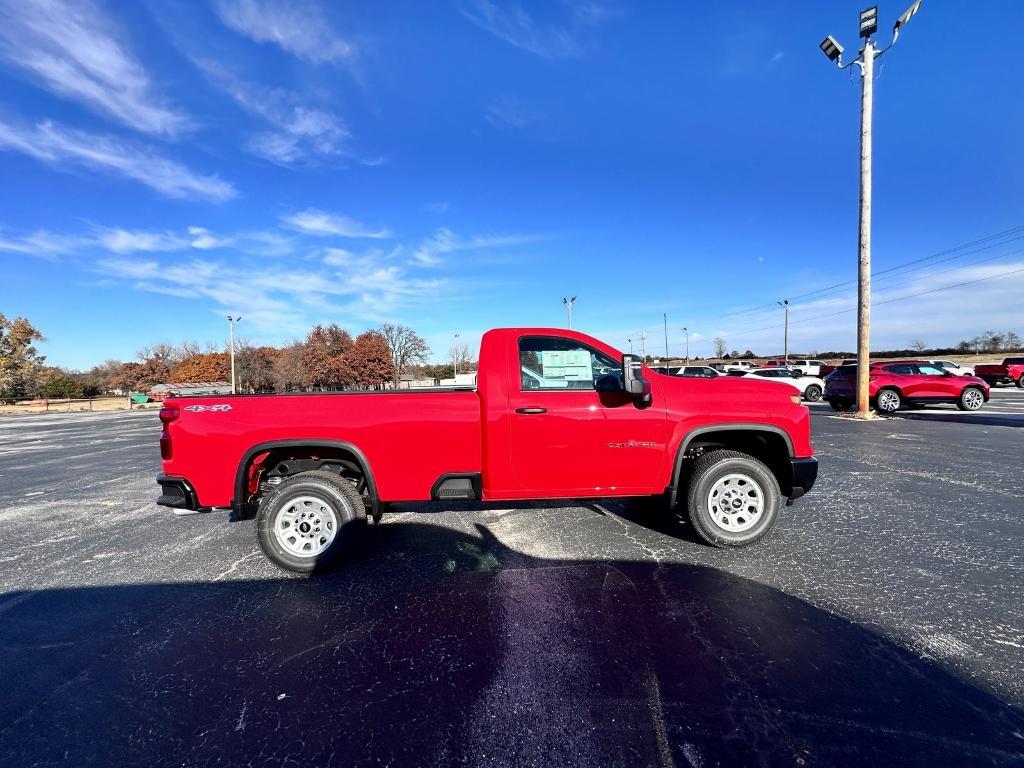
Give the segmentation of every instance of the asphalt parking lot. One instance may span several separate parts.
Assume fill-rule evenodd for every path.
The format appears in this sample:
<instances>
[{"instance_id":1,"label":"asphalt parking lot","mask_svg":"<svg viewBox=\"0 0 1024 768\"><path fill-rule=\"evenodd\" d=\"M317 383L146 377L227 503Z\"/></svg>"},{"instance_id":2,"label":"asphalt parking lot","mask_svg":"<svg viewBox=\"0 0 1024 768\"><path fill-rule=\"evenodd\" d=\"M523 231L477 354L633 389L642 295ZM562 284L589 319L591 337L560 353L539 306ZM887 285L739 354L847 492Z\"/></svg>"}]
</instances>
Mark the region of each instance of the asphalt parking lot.
<instances>
[{"instance_id":1,"label":"asphalt parking lot","mask_svg":"<svg viewBox=\"0 0 1024 768\"><path fill-rule=\"evenodd\" d=\"M786 511L771 538L745 551L718 551L697 543L685 526L623 501L506 505L438 504L401 507L369 530L358 561L336 573L305 580L279 572L257 551L252 522L229 522L223 512L178 518L155 506L159 424L154 412L0 418L0 635L5 683L0 705L0 765L693 765L1024 765L1024 390L999 389L980 414L937 408L864 423L832 415L826 404L811 406L821 471L815 491Z\"/></svg>"}]
</instances>

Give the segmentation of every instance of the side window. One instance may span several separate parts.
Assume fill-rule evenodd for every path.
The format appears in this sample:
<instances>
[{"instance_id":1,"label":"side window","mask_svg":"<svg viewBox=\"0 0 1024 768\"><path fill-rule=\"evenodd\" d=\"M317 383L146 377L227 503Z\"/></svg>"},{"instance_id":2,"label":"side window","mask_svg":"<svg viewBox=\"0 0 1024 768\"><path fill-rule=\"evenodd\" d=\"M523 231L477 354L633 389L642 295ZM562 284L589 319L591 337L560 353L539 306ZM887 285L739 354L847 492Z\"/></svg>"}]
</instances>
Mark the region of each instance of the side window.
<instances>
[{"instance_id":1,"label":"side window","mask_svg":"<svg viewBox=\"0 0 1024 768\"><path fill-rule=\"evenodd\" d=\"M942 376L944 373L942 369L938 367L930 365L918 365L916 367L918 373L926 375Z\"/></svg>"},{"instance_id":2,"label":"side window","mask_svg":"<svg viewBox=\"0 0 1024 768\"><path fill-rule=\"evenodd\" d=\"M904 364L898 364L886 366L883 369L889 372L900 375L911 375L916 372L912 366Z\"/></svg>"},{"instance_id":3,"label":"side window","mask_svg":"<svg viewBox=\"0 0 1024 768\"><path fill-rule=\"evenodd\" d=\"M622 376L621 363L581 343L568 339L553 337L522 337L519 342L519 355L521 370L521 390L593 390L597 379L607 375Z\"/></svg>"}]
</instances>

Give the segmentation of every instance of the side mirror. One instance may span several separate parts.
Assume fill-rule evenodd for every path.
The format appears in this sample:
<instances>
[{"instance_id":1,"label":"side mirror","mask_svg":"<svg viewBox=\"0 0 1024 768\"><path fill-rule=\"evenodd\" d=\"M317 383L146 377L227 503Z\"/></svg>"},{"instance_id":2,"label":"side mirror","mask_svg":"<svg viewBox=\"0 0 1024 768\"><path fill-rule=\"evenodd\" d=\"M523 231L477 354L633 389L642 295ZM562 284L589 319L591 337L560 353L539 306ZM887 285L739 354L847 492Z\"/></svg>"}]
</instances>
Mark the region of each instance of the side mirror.
<instances>
[{"instance_id":1,"label":"side mirror","mask_svg":"<svg viewBox=\"0 0 1024 768\"><path fill-rule=\"evenodd\" d=\"M626 354L622 356L623 378L623 388L626 393L638 399L644 405L650 404L651 392L650 383L643 377L641 357L634 355Z\"/></svg>"},{"instance_id":2,"label":"side mirror","mask_svg":"<svg viewBox=\"0 0 1024 768\"><path fill-rule=\"evenodd\" d=\"M598 378L595 383L595 390L598 392L608 393L617 392L622 392L623 390L617 375L605 375Z\"/></svg>"}]
</instances>

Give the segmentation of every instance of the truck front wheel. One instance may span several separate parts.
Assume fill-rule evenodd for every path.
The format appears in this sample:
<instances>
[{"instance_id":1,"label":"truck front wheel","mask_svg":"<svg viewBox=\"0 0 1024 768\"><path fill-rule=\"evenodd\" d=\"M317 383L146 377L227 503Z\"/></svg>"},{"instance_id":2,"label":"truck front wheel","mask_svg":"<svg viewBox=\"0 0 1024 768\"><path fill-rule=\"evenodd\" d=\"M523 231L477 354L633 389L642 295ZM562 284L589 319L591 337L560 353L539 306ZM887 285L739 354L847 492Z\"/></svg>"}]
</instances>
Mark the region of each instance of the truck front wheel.
<instances>
[{"instance_id":1,"label":"truck front wheel","mask_svg":"<svg viewBox=\"0 0 1024 768\"><path fill-rule=\"evenodd\" d=\"M694 529L703 541L717 547L735 547L749 545L763 538L774 526L782 497L778 481L765 464L749 455L735 451L717 450L704 455L695 461L690 477L687 497L689 518Z\"/></svg>"},{"instance_id":2,"label":"truck front wheel","mask_svg":"<svg viewBox=\"0 0 1024 768\"><path fill-rule=\"evenodd\" d=\"M365 507L361 496L351 482L332 472L318 470L299 473L285 480L261 501L256 518L257 537L262 551L279 567L293 572L310 573L336 564L349 549L365 522Z\"/></svg>"}]
</instances>

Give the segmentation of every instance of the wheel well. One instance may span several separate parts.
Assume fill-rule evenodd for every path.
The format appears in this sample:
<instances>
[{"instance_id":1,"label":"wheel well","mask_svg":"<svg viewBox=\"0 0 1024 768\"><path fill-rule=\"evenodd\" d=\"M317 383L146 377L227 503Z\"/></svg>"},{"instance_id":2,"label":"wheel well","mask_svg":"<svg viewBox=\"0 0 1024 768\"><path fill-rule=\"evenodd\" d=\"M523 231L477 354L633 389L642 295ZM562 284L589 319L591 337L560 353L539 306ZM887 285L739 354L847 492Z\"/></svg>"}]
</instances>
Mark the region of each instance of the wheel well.
<instances>
[{"instance_id":1,"label":"wheel well","mask_svg":"<svg viewBox=\"0 0 1024 768\"><path fill-rule=\"evenodd\" d=\"M784 435L778 432L760 429L740 429L719 430L698 435L685 443L675 474L672 495L674 500L685 481L694 460L711 451L724 449L737 451L751 456L763 462L774 475L783 493L788 497L792 491L792 466L790 462L792 455L789 442Z\"/></svg>"},{"instance_id":2,"label":"wheel well","mask_svg":"<svg viewBox=\"0 0 1024 768\"><path fill-rule=\"evenodd\" d=\"M259 498L267 489L280 480L305 471L324 469L335 472L350 480L363 495L374 518L379 519L381 508L373 475L365 458L357 448L343 443L321 443L298 441L287 441L282 443L257 445L247 451L239 465L236 476L234 509L240 518L248 517L254 510Z\"/></svg>"}]
</instances>

